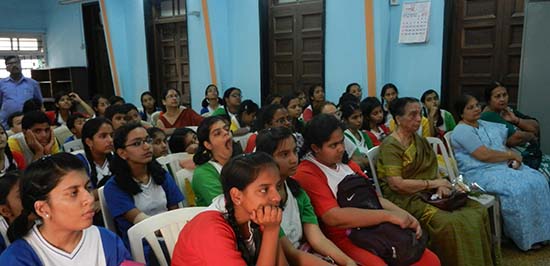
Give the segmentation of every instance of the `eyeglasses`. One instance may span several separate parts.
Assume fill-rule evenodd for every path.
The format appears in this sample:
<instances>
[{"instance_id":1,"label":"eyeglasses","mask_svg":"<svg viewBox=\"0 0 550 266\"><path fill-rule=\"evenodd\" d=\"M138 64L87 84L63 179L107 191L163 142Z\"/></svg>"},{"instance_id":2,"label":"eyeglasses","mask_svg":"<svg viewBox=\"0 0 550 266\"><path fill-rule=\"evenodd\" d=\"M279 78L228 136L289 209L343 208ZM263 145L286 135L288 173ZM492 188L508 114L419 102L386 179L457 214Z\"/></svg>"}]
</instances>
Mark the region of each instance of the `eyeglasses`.
<instances>
[{"instance_id":1,"label":"eyeglasses","mask_svg":"<svg viewBox=\"0 0 550 266\"><path fill-rule=\"evenodd\" d=\"M293 120L289 117L283 117L279 119L274 121L274 123L281 124L283 124L287 122L291 123L292 121Z\"/></svg>"},{"instance_id":2,"label":"eyeglasses","mask_svg":"<svg viewBox=\"0 0 550 266\"><path fill-rule=\"evenodd\" d=\"M232 94L229 96L236 98L240 98L243 96L240 94Z\"/></svg>"},{"instance_id":3,"label":"eyeglasses","mask_svg":"<svg viewBox=\"0 0 550 266\"><path fill-rule=\"evenodd\" d=\"M131 146L134 147L138 148L142 146L144 143L148 143L146 144L151 145L153 141L154 140L150 137L146 137L145 139L139 139L136 141L130 144L125 145L124 148Z\"/></svg>"}]
</instances>

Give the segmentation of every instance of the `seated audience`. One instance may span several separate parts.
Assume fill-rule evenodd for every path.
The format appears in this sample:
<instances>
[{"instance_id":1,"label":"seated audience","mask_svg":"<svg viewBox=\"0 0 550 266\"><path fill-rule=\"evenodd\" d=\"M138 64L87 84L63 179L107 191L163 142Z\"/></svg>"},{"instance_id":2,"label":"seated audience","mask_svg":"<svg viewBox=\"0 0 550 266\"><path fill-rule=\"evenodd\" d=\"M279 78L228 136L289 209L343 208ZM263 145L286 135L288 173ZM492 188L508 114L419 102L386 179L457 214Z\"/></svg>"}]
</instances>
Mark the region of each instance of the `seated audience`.
<instances>
[{"instance_id":1,"label":"seated audience","mask_svg":"<svg viewBox=\"0 0 550 266\"><path fill-rule=\"evenodd\" d=\"M214 84L210 84L206 87L205 92L205 97L202 102L201 104L202 108L200 112L201 116L208 117L218 109L223 109L223 101L219 96L219 92L217 86Z\"/></svg>"},{"instance_id":2,"label":"seated audience","mask_svg":"<svg viewBox=\"0 0 550 266\"><path fill-rule=\"evenodd\" d=\"M152 138L153 154L153 158L156 159L156 158L168 155L169 151L168 148L167 137L163 130L159 128L153 127L147 129L147 132L150 138Z\"/></svg>"},{"instance_id":3,"label":"seated audience","mask_svg":"<svg viewBox=\"0 0 550 266\"><path fill-rule=\"evenodd\" d=\"M147 129L152 127L152 125L151 124L147 122L142 120L138 109L136 106L130 103L126 103L122 105L125 109L126 113L125 119L127 123L137 123L141 125L145 128Z\"/></svg>"},{"instance_id":4,"label":"seated audience","mask_svg":"<svg viewBox=\"0 0 550 266\"><path fill-rule=\"evenodd\" d=\"M25 159L21 153L12 153L10 148L8 144L8 136L2 125L0 123L0 179L9 171L20 169L22 170L26 167Z\"/></svg>"},{"instance_id":5,"label":"seated audience","mask_svg":"<svg viewBox=\"0 0 550 266\"><path fill-rule=\"evenodd\" d=\"M433 136L436 137L443 138L445 133L453 130L456 124L454 119L451 113L445 110L440 108L440 101L439 96L435 90L431 89L423 93L420 100L423 105L422 110L422 115L428 119L429 123L432 127Z\"/></svg>"},{"instance_id":6,"label":"seated audience","mask_svg":"<svg viewBox=\"0 0 550 266\"><path fill-rule=\"evenodd\" d=\"M126 103L125 99L124 98L119 96L114 95L109 98L110 105L122 105Z\"/></svg>"},{"instance_id":7,"label":"seated audience","mask_svg":"<svg viewBox=\"0 0 550 266\"><path fill-rule=\"evenodd\" d=\"M415 231L418 238L423 233L418 221L413 216L384 198L378 197L384 209L378 210L344 207L340 207L336 199L339 184L347 175L354 174L364 175L360 168L346 157L344 143L344 136L341 124L333 115L320 114L312 119L306 127L305 136L306 142L305 146L307 154L299 165L294 177L308 194L316 214L322 220L321 227L326 236L339 248L355 261L363 265L388 265L383 260L367 250L357 246L351 242L346 233L347 229L362 227L369 227L385 222L396 224L404 228L409 228ZM440 265L437 257L430 251L426 249L421 259L414 265Z\"/></svg>"},{"instance_id":8,"label":"seated audience","mask_svg":"<svg viewBox=\"0 0 550 266\"><path fill-rule=\"evenodd\" d=\"M338 105L337 106L339 110L343 104L343 103L348 102L354 102L358 104L360 103L360 98L358 98L354 95L348 92L344 92L340 97L338 101Z\"/></svg>"},{"instance_id":9,"label":"seated audience","mask_svg":"<svg viewBox=\"0 0 550 266\"><path fill-rule=\"evenodd\" d=\"M381 143L377 170L381 189L384 196L416 217L429 235L431 240L429 247L438 255L443 265L493 265L493 260L491 256L490 227L487 209L475 201L469 199L465 206L450 212L441 210L434 206L424 201L418 196L418 192L433 191L440 198L445 198L451 195L453 187L449 181L439 175L436 155L427 140L415 134L419 126L422 117L420 104L417 99L407 97L394 100L390 108L393 118L396 122L397 126L396 130Z\"/></svg>"},{"instance_id":10,"label":"seated audience","mask_svg":"<svg viewBox=\"0 0 550 266\"><path fill-rule=\"evenodd\" d=\"M86 121L86 117L82 114L76 112L72 114L68 117L67 124L66 124L68 129L73 133L73 135L66 139L64 143L72 142L70 141L81 139L82 133L82 128L84 124Z\"/></svg>"},{"instance_id":11,"label":"seated audience","mask_svg":"<svg viewBox=\"0 0 550 266\"><path fill-rule=\"evenodd\" d=\"M498 82L494 82L485 90L485 99L488 104L481 115L482 120L504 124L507 128L507 136L506 145L519 151L524 158L524 164L543 173L547 178L550 178L550 155L542 153L540 149L540 127L538 121L534 118L526 115L516 110L511 109L508 105L509 98L507 90L503 85Z\"/></svg>"},{"instance_id":12,"label":"seated audience","mask_svg":"<svg viewBox=\"0 0 550 266\"><path fill-rule=\"evenodd\" d=\"M283 212L283 221L280 223L286 237L280 238L285 255L293 265L320 265L327 264L327 262L320 261L319 257L312 256L301 251L303 247L310 245L309 251L318 253L323 256L332 258L337 265L356 265L354 261L344 253L329 240L328 240L320 230L318 221L309 198L296 181L292 177L296 172L298 164L297 145L294 137L290 129L283 127L274 127L276 128L267 129L260 131L257 138L257 152L265 152L272 156L279 167L281 180L283 184L279 190L281 197Z\"/></svg>"},{"instance_id":13,"label":"seated audience","mask_svg":"<svg viewBox=\"0 0 550 266\"><path fill-rule=\"evenodd\" d=\"M9 246L11 242L7 236L7 231L10 224L12 224L16 217L21 214L22 208L19 192L19 182L20 176L18 171L11 171L6 174L0 178L0 255Z\"/></svg>"},{"instance_id":14,"label":"seated audience","mask_svg":"<svg viewBox=\"0 0 550 266\"><path fill-rule=\"evenodd\" d=\"M92 107L95 113L95 117L104 117L106 109L110 106L110 103L108 98L102 95L98 94L93 97L91 101Z\"/></svg>"},{"instance_id":15,"label":"seated audience","mask_svg":"<svg viewBox=\"0 0 550 266\"><path fill-rule=\"evenodd\" d=\"M301 119L302 111L303 110L300 101L299 94L290 94L292 95L283 96L281 100L281 105L287 109L291 123L293 132L302 134L305 124L303 120Z\"/></svg>"},{"instance_id":16,"label":"seated audience","mask_svg":"<svg viewBox=\"0 0 550 266\"><path fill-rule=\"evenodd\" d=\"M269 93L265 99L265 104L281 104L281 95L280 95L277 93Z\"/></svg>"},{"instance_id":17,"label":"seated audience","mask_svg":"<svg viewBox=\"0 0 550 266\"><path fill-rule=\"evenodd\" d=\"M105 114L104 117L112 122L113 130L115 130L124 125L127 123L126 115L129 110L124 104L120 104L118 105L111 105L105 110Z\"/></svg>"},{"instance_id":18,"label":"seated audience","mask_svg":"<svg viewBox=\"0 0 550 266\"><path fill-rule=\"evenodd\" d=\"M550 219L550 191L547 182L541 173L522 164L522 157L505 146L508 137L506 125L480 120L481 109L478 101L473 96L465 95L456 101L456 111L462 119L453 131L451 141L460 171L469 182L476 182L489 193L498 195L500 202L504 233L513 240L520 249L525 251L539 246L537 243L550 240L550 223L546 222Z\"/></svg>"},{"instance_id":19,"label":"seated audience","mask_svg":"<svg viewBox=\"0 0 550 266\"><path fill-rule=\"evenodd\" d=\"M229 123L224 116L211 116L204 119L197 131L198 139L199 143L197 151L193 156L193 160L196 166L197 166L193 173L192 188L196 196L196 202L197 206L207 206L212 203L212 199L223 193L220 178L220 173L222 168L233 155L233 143L231 134L229 128Z\"/></svg>"},{"instance_id":20,"label":"seated audience","mask_svg":"<svg viewBox=\"0 0 550 266\"><path fill-rule=\"evenodd\" d=\"M309 104L304 110L302 116L303 122L307 122L312 119L313 116L315 115L314 112L316 109L320 109L320 105L325 102L325 91L323 87L319 84L315 85L313 85L309 88L308 93L309 91Z\"/></svg>"},{"instance_id":21,"label":"seated audience","mask_svg":"<svg viewBox=\"0 0 550 266\"><path fill-rule=\"evenodd\" d=\"M255 265L288 265L283 253L278 236L283 213L279 206L281 198L277 190L281 183L277 166L271 157L263 153L239 156L229 161L221 173L222 192L225 198L225 213L217 210L208 210L199 214L184 226L180 234L174 250L172 261L172 266L191 265L224 265L228 266ZM229 128L225 132L229 134Z\"/></svg>"},{"instance_id":22,"label":"seated audience","mask_svg":"<svg viewBox=\"0 0 550 266\"><path fill-rule=\"evenodd\" d=\"M60 153L35 162L29 166L20 182L21 203L23 208L20 215L13 221L8 230L8 235L12 243L0 257L0 265L95 265L118 266L124 261L131 258L129 253L117 236L105 228L93 226L92 221L95 212L93 208L94 199L87 189L89 180L86 175L82 164L75 156L67 153ZM41 222L33 225L28 218L32 214L37 215Z\"/></svg>"},{"instance_id":23,"label":"seated audience","mask_svg":"<svg viewBox=\"0 0 550 266\"><path fill-rule=\"evenodd\" d=\"M55 94L55 103L56 111L47 111L46 114L50 120L50 124L57 126L65 125L69 118L71 114L75 113L76 107L78 104L87 113L86 117L92 116L95 114L92 108L84 101L80 98L78 94L74 92L61 91Z\"/></svg>"},{"instance_id":24,"label":"seated audience","mask_svg":"<svg viewBox=\"0 0 550 266\"><path fill-rule=\"evenodd\" d=\"M393 100L398 98L398 90L397 88L394 84L390 83L386 83L382 88L380 96L384 114L384 120L385 126L389 128L390 126L390 121L394 119L393 118L390 111L390 107L391 103Z\"/></svg>"},{"instance_id":25,"label":"seated audience","mask_svg":"<svg viewBox=\"0 0 550 266\"><path fill-rule=\"evenodd\" d=\"M6 132L8 135L8 137L20 132L22 132L21 123L23 116L23 112L18 111L13 113L8 117L7 123L9 128L10 129Z\"/></svg>"},{"instance_id":26,"label":"seated audience","mask_svg":"<svg viewBox=\"0 0 550 266\"><path fill-rule=\"evenodd\" d=\"M96 189L103 186L107 182L111 175L111 172L109 167L113 157L113 127L111 122L104 118L95 118L89 120L84 124L83 129L82 140L84 148L84 154L80 153L76 155L83 163L87 173L90 178L90 184L93 189L93 193L97 201L98 198Z\"/></svg>"},{"instance_id":27,"label":"seated audience","mask_svg":"<svg viewBox=\"0 0 550 266\"><path fill-rule=\"evenodd\" d=\"M362 98L362 90L361 86L357 83L351 83L347 85L346 88L345 92L353 95L360 101Z\"/></svg>"},{"instance_id":28,"label":"seated audience","mask_svg":"<svg viewBox=\"0 0 550 266\"><path fill-rule=\"evenodd\" d=\"M169 147L171 153L177 153L186 152L190 154L195 154L198 148L199 144L198 138L196 132L189 128L179 128L175 130L168 143Z\"/></svg>"},{"instance_id":29,"label":"seated audience","mask_svg":"<svg viewBox=\"0 0 550 266\"><path fill-rule=\"evenodd\" d=\"M22 122L22 126L23 132L13 135L8 139L8 143L13 154L21 155L25 160L25 165L29 165L30 163L39 159L47 155L58 153L60 150L59 146L55 138L53 131L50 127L48 116L40 111L32 111L24 115Z\"/></svg>"},{"instance_id":30,"label":"seated audience","mask_svg":"<svg viewBox=\"0 0 550 266\"><path fill-rule=\"evenodd\" d=\"M162 104L164 105L163 112L160 113L159 118L157 122L157 127L164 129L167 135L171 135L175 128L179 128L189 126L198 126L203 119L204 118L191 109L186 107L180 106L181 102L181 95L179 91L175 89L168 89L163 91L162 96Z\"/></svg>"},{"instance_id":31,"label":"seated audience","mask_svg":"<svg viewBox=\"0 0 550 266\"><path fill-rule=\"evenodd\" d=\"M378 146L385 137L390 134L389 130L384 124L384 115L381 102L375 97L367 97L360 103L360 107L362 111L363 117L363 125L362 129L367 133L371 140L374 146Z\"/></svg>"},{"instance_id":32,"label":"seated audience","mask_svg":"<svg viewBox=\"0 0 550 266\"><path fill-rule=\"evenodd\" d=\"M241 105L242 93L240 89L235 87L231 87L224 91L223 100L224 105L223 108L219 108L213 112L211 116L222 115L226 116L226 118L230 123L232 125L238 123L237 118L237 114Z\"/></svg>"},{"instance_id":33,"label":"seated audience","mask_svg":"<svg viewBox=\"0 0 550 266\"><path fill-rule=\"evenodd\" d=\"M142 93L140 98L143 110L139 112L142 121L144 121L148 123L152 123L151 115L156 112L161 110L157 105L156 101L151 92L147 91Z\"/></svg>"},{"instance_id":34,"label":"seated audience","mask_svg":"<svg viewBox=\"0 0 550 266\"><path fill-rule=\"evenodd\" d=\"M251 100L245 100L240 104L238 114L234 117L237 119L232 121L230 128L232 132L233 136L241 136L251 132L251 129L256 119L256 116L259 109L258 105Z\"/></svg>"},{"instance_id":35,"label":"seated audience","mask_svg":"<svg viewBox=\"0 0 550 266\"><path fill-rule=\"evenodd\" d=\"M278 104L271 104L263 106L259 111L256 121L256 125L255 128L259 131L266 128L281 127L291 128L291 120L289 116L288 111L282 105ZM254 151L256 146L256 141L257 133L251 135L248 139L247 145L244 151L246 153L250 153Z\"/></svg>"},{"instance_id":36,"label":"seated audience","mask_svg":"<svg viewBox=\"0 0 550 266\"><path fill-rule=\"evenodd\" d=\"M353 101L347 101L342 104L340 108L342 115L342 120L347 128L344 132L345 137L344 142L346 151L351 160L352 160L361 167L361 169L365 170L369 168L369 162L367 156L368 150L374 146L368 135L361 130L363 121L363 116L359 104Z\"/></svg>"},{"instance_id":37,"label":"seated audience","mask_svg":"<svg viewBox=\"0 0 550 266\"><path fill-rule=\"evenodd\" d=\"M331 115L335 117L339 120L341 119L341 113L337 106L334 103L330 102L327 101L320 104L318 109L314 109L314 116L316 116L320 114L327 114Z\"/></svg>"},{"instance_id":38,"label":"seated audience","mask_svg":"<svg viewBox=\"0 0 550 266\"><path fill-rule=\"evenodd\" d=\"M307 106L308 104L308 101L306 93L301 89L299 89L294 92L294 93L299 100L299 104L303 111Z\"/></svg>"},{"instance_id":39,"label":"seated audience","mask_svg":"<svg viewBox=\"0 0 550 266\"><path fill-rule=\"evenodd\" d=\"M122 238L127 247L129 247L127 231L130 227L147 218L166 211L178 208L178 205L184 198L171 175L163 169L159 163L153 159L151 140L146 131L141 125L134 123L129 123L116 130L114 134L114 145L115 153L110 165L112 176L104 186L104 193L108 209L114 218L118 233ZM144 245L145 257L149 260L155 261L154 255L150 252L150 246Z\"/></svg>"},{"instance_id":40,"label":"seated audience","mask_svg":"<svg viewBox=\"0 0 550 266\"><path fill-rule=\"evenodd\" d=\"M26 101L25 101L23 105L22 111L24 114L33 111L37 111L46 112L46 110L42 102L38 99L30 99Z\"/></svg>"}]
</instances>

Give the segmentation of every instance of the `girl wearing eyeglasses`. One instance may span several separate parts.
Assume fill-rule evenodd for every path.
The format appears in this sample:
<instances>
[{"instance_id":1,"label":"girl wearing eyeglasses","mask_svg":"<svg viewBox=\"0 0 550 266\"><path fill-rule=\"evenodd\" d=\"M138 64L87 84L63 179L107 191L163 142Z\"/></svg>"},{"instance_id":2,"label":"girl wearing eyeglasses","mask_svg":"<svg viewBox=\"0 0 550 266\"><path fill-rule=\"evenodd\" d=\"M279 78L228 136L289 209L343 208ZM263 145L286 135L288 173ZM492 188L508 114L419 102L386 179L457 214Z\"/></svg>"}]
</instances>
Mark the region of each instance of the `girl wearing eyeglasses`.
<instances>
[{"instance_id":1,"label":"girl wearing eyeglasses","mask_svg":"<svg viewBox=\"0 0 550 266\"><path fill-rule=\"evenodd\" d=\"M114 145L115 153L110 166L111 171L113 175L104 187L104 193L108 208L114 218L119 233L122 237L127 247L129 247L127 231L133 225L151 216L170 210L178 208L177 204L184 199L174 180L153 157L152 140L144 127L137 123L125 124L114 132ZM146 256L149 248L145 247Z\"/></svg>"}]
</instances>

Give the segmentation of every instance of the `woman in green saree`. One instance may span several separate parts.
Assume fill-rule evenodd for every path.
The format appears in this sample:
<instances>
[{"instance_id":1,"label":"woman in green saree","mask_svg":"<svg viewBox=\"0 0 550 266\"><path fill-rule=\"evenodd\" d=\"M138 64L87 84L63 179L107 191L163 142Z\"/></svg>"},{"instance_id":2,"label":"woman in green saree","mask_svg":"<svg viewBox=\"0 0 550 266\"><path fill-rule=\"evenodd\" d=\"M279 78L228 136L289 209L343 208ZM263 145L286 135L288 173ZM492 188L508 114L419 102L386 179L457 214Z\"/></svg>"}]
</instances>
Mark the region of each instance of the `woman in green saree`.
<instances>
[{"instance_id":1,"label":"woman in green saree","mask_svg":"<svg viewBox=\"0 0 550 266\"><path fill-rule=\"evenodd\" d=\"M465 206L452 212L443 211L423 201L417 194L422 191L433 190L442 198L450 196L452 187L449 181L438 176L437 158L428 141L416 134L421 122L421 107L417 99L407 97L396 99L389 109L397 124L397 129L382 142L380 149L380 155L377 164L377 169L383 196L416 217L430 236L429 248L437 254L441 261L442 265L450 266L457 265L489 265L498 264L500 256L500 251L495 252L495 259L491 255L489 217L485 208L473 200L469 200Z\"/></svg>"}]
</instances>

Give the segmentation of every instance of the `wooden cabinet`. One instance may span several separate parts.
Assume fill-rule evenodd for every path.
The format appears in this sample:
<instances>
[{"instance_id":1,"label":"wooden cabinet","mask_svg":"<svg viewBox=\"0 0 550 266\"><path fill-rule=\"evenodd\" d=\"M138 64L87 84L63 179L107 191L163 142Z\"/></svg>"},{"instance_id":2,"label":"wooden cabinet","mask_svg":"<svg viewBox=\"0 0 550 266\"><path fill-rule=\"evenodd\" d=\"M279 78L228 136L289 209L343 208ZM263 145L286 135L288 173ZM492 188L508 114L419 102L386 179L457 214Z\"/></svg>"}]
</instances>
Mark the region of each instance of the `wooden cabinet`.
<instances>
[{"instance_id":1,"label":"wooden cabinet","mask_svg":"<svg viewBox=\"0 0 550 266\"><path fill-rule=\"evenodd\" d=\"M54 95L60 91L73 91L79 94L82 99L86 101L90 99L88 84L88 75L86 67L67 67L63 68L35 69L31 70L31 77L39 83L44 100L44 104L46 109L50 110L54 109Z\"/></svg>"}]
</instances>

